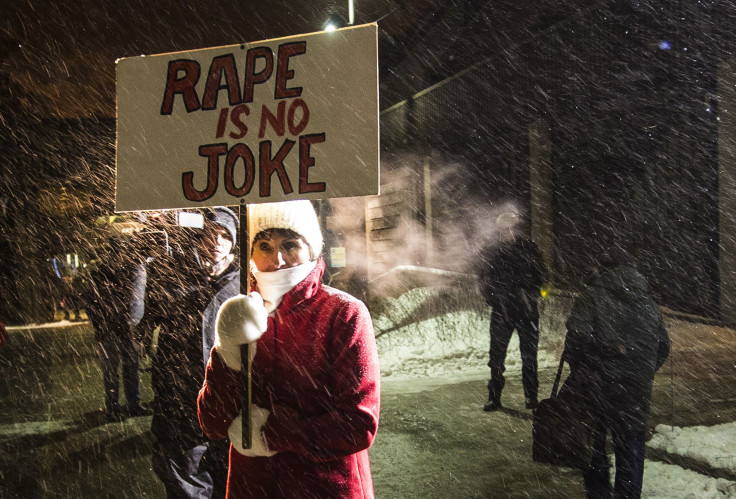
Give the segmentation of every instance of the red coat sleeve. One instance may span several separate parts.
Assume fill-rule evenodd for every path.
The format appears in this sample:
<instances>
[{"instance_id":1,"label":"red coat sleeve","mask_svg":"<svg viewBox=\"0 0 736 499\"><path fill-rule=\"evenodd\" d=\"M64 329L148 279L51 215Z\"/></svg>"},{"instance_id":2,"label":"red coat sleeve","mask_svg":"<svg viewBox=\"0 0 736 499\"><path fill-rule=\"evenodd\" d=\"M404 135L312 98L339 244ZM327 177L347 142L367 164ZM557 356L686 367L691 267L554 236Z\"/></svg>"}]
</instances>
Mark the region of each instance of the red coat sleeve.
<instances>
[{"instance_id":1,"label":"red coat sleeve","mask_svg":"<svg viewBox=\"0 0 736 499\"><path fill-rule=\"evenodd\" d=\"M268 447L273 450L294 452L318 461L349 455L368 448L372 445L377 431L380 406L380 375L377 351L371 318L365 305L357 299L344 304L335 316L329 333L331 338L329 355L333 364L333 380L330 388L332 404L324 413L310 417L297 413L293 408L275 405L263 430Z\"/></svg>"}]
</instances>

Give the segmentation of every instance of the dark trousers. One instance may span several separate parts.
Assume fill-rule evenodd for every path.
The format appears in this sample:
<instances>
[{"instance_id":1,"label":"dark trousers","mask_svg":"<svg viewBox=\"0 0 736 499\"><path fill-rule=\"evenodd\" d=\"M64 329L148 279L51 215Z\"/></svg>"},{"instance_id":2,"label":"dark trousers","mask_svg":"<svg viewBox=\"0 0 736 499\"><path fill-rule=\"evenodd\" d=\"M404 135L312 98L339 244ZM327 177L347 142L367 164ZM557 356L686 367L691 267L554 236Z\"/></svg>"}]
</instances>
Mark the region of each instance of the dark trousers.
<instances>
[{"instance_id":1,"label":"dark trousers","mask_svg":"<svg viewBox=\"0 0 736 499\"><path fill-rule=\"evenodd\" d=\"M522 363L522 379L525 398L537 399L538 387L537 362L537 353L539 337L538 327L539 317L536 301L531 301L527 304L501 305L493 306L490 323L490 348L489 355L490 379L488 383L489 398L499 401L505 384L504 371L508 345L512 334L515 328L519 337L520 351Z\"/></svg>"},{"instance_id":2,"label":"dark trousers","mask_svg":"<svg viewBox=\"0 0 736 499\"><path fill-rule=\"evenodd\" d=\"M137 347L125 325L119 330L109 326L102 336L105 338L99 342L99 352L105 392L105 407L108 412L113 410L118 406L120 381L118 372L118 368L122 364L123 387L127 405L135 404L140 402L139 361Z\"/></svg>"},{"instance_id":3,"label":"dark trousers","mask_svg":"<svg viewBox=\"0 0 736 499\"><path fill-rule=\"evenodd\" d=\"M611 498L611 491L608 460L606 452L606 443L607 431L611 433L616 468L613 495L614 499L635 499L640 497L642 485L645 455L646 433L646 417L641 417L641 411L627 412L605 411L601 410L601 419L596 429L593 460L591 466L582 472L588 499Z\"/></svg>"},{"instance_id":4,"label":"dark trousers","mask_svg":"<svg viewBox=\"0 0 736 499\"><path fill-rule=\"evenodd\" d=\"M226 490L229 446L228 440L205 442L188 449L181 449L174 443L169 442L163 443L158 441L154 442L152 457L153 470L165 486L168 499L224 499Z\"/></svg>"}]
</instances>

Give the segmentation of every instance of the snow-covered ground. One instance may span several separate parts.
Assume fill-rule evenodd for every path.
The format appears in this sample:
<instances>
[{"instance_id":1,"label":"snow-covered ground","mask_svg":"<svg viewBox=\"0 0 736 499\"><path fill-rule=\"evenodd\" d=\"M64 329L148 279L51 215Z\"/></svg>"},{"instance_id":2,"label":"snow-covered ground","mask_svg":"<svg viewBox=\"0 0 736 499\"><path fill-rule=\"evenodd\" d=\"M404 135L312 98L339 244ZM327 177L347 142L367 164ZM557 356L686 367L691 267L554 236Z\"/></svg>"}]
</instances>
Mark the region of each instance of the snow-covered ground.
<instances>
[{"instance_id":1,"label":"snow-covered ground","mask_svg":"<svg viewBox=\"0 0 736 499\"><path fill-rule=\"evenodd\" d=\"M683 457L713 470L730 475L736 474L736 421L708 427L702 426L682 428L665 425L658 425L653 436L647 444L648 448L665 452L670 455ZM645 468L645 489L648 497L667 498L678 497L707 498L726 497L736 497L736 482L720 478L707 478L700 474L685 470L677 466L648 461Z\"/></svg>"},{"instance_id":2,"label":"snow-covered ground","mask_svg":"<svg viewBox=\"0 0 736 499\"><path fill-rule=\"evenodd\" d=\"M481 314L474 310L464 310L451 312L398 326L404 321L382 315L373 319L378 336L378 345L382 376L386 378L399 378L448 377L456 374L488 376L489 326L490 314ZM508 350L506 365L509 371L520 370L521 366L518 336L513 334ZM538 358L539 368L556 366L559 361L557 352L540 349ZM410 313L414 307L403 307L401 301L415 299L427 292L423 287L402 295L393 311L400 310Z\"/></svg>"},{"instance_id":3,"label":"snow-covered ground","mask_svg":"<svg viewBox=\"0 0 736 499\"><path fill-rule=\"evenodd\" d=\"M642 497L650 499L703 499L736 497L736 482L731 481L720 478L715 478L705 475L674 465L646 459L645 464Z\"/></svg>"},{"instance_id":4,"label":"snow-covered ground","mask_svg":"<svg viewBox=\"0 0 736 499\"><path fill-rule=\"evenodd\" d=\"M484 381L488 375L487 361L489 344L489 310L465 289L466 302L458 301L460 310L446 310L449 299L430 288L415 288L393 298L387 298L380 313L374 316L383 382L395 389L420 388L427 385L476 378ZM710 427L681 428L659 425L648 446L675 456L682 456L707 468L723 470L736 476L736 422ZM642 497L662 499L686 498L690 499L736 497L736 482L703 474L674 465L652 460L646 460ZM564 324L570 303L560 298L557 303L544 302L540 322L540 339L539 368L556 367L564 334ZM702 335L703 324L668 318L667 323L672 336L686 338ZM506 365L508 375L519 374L521 369L518 336L514 334L508 350Z\"/></svg>"},{"instance_id":5,"label":"snow-covered ground","mask_svg":"<svg viewBox=\"0 0 736 499\"><path fill-rule=\"evenodd\" d=\"M732 473L736 472L736 441L734 437L736 433L736 421L708 427L700 426L681 428L676 426L658 425L655 430L655 434L648 444L650 448L664 451L670 454L681 455L706 464L713 469Z\"/></svg>"}]
</instances>

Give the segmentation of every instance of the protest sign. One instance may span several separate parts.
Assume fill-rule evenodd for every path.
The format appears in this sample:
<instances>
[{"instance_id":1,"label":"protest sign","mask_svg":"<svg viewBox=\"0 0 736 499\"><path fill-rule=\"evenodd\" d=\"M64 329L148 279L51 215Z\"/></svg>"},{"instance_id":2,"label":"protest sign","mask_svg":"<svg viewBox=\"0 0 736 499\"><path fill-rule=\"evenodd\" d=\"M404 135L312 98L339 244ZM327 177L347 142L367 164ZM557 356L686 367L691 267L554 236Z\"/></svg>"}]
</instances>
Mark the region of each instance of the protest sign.
<instances>
[{"instance_id":1,"label":"protest sign","mask_svg":"<svg viewBox=\"0 0 736 499\"><path fill-rule=\"evenodd\" d=\"M117 128L116 211L130 211L187 208L307 199L370 195L379 193L379 164L377 24L371 24L338 30L185 52L126 58L117 61Z\"/></svg>"}]
</instances>

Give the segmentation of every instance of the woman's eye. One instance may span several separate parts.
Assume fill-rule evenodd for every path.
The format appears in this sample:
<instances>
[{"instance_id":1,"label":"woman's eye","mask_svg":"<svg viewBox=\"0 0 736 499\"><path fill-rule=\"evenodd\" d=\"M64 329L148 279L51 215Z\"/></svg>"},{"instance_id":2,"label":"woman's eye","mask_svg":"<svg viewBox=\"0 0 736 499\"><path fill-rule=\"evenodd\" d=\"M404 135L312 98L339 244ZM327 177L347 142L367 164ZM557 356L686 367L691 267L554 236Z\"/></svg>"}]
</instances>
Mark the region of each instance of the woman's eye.
<instances>
[{"instance_id":1,"label":"woman's eye","mask_svg":"<svg viewBox=\"0 0 736 499\"><path fill-rule=\"evenodd\" d=\"M261 242L259 245L259 250L262 252L269 252L270 250L270 246L269 244L265 242Z\"/></svg>"},{"instance_id":2,"label":"woman's eye","mask_svg":"<svg viewBox=\"0 0 736 499\"><path fill-rule=\"evenodd\" d=\"M299 249L299 245L297 242L293 241L288 241L283 243L282 247L284 251L289 252Z\"/></svg>"}]
</instances>

